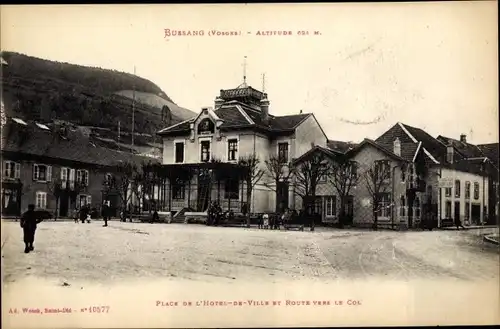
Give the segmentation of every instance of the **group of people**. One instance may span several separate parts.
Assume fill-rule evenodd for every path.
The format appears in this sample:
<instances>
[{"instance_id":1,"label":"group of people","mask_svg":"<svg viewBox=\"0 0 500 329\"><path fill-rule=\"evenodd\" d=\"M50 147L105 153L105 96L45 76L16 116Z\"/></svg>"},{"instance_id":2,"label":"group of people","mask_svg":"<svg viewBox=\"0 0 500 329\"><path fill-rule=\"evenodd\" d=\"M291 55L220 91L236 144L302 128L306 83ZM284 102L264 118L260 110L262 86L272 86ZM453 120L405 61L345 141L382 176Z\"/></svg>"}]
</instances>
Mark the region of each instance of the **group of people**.
<instances>
[{"instance_id":1,"label":"group of people","mask_svg":"<svg viewBox=\"0 0 500 329\"><path fill-rule=\"evenodd\" d=\"M283 225L286 229L289 225L298 224L303 224L301 219L304 217L302 211L299 213L295 210L286 209L282 214L272 215L271 217L268 213L263 214L259 217L258 226L259 229L264 229L279 230Z\"/></svg>"},{"instance_id":2,"label":"group of people","mask_svg":"<svg viewBox=\"0 0 500 329\"><path fill-rule=\"evenodd\" d=\"M235 216L233 210L228 210L230 211L223 212L221 207L218 203L214 201L209 204L207 211L208 218L207 219L206 225L211 226L217 226L221 224L224 220L231 222L234 220Z\"/></svg>"}]
</instances>

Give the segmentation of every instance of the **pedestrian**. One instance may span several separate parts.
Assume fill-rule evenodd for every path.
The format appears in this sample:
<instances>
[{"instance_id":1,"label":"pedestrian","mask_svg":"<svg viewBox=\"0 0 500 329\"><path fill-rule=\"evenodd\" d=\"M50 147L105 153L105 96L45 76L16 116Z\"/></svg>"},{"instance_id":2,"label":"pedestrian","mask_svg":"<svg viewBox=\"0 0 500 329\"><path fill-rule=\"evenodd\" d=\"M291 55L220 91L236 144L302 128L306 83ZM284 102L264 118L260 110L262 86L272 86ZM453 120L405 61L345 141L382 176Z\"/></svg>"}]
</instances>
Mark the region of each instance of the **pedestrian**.
<instances>
[{"instance_id":1,"label":"pedestrian","mask_svg":"<svg viewBox=\"0 0 500 329\"><path fill-rule=\"evenodd\" d=\"M269 227L269 216L266 212L264 215L263 213L263 227L264 229L268 229Z\"/></svg>"},{"instance_id":2,"label":"pedestrian","mask_svg":"<svg viewBox=\"0 0 500 329\"><path fill-rule=\"evenodd\" d=\"M25 248L24 252L27 253L34 250L34 244L35 234L37 226L42 220L38 218L34 210L35 206L32 204L30 204L27 211L23 214L20 221L20 225L23 230L23 239L25 244Z\"/></svg>"},{"instance_id":3,"label":"pedestrian","mask_svg":"<svg viewBox=\"0 0 500 329\"><path fill-rule=\"evenodd\" d=\"M461 227L464 229L466 228L462 225L462 223L459 217L457 215L455 218L455 224L457 228L458 231L460 226Z\"/></svg>"},{"instance_id":4,"label":"pedestrian","mask_svg":"<svg viewBox=\"0 0 500 329\"><path fill-rule=\"evenodd\" d=\"M152 216L152 220L153 224L154 222L158 222L159 220L159 215L156 209L155 209Z\"/></svg>"},{"instance_id":5,"label":"pedestrian","mask_svg":"<svg viewBox=\"0 0 500 329\"><path fill-rule=\"evenodd\" d=\"M108 226L108 222L109 218L110 210L108 205L106 201L103 205L102 210L102 214L101 214L103 218L104 222L103 228Z\"/></svg>"},{"instance_id":6,"label":"pedestrian","mask_svg":"<svg viewBox=\"0 0 500 329\"><path fill-rule=\"evenodd\" d=\"M79 215L81 223L85 223L86 215L86 208L85 206L81 206L80 208Z\"/></svg>"}]
</instances>

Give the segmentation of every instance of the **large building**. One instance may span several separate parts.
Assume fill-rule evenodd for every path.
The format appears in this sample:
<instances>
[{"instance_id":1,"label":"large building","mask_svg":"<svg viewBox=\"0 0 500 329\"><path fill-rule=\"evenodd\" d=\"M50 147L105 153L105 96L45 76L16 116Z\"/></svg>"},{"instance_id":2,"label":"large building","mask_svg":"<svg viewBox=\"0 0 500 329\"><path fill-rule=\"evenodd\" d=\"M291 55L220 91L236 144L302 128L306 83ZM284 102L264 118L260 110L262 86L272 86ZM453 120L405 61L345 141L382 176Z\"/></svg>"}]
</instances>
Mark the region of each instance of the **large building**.
<instances>
[{"instance_id":1,"label":"large building","mask_svg":"<svg viewBox=\"0 0 500 329\"><path fill-rule=\"evenodd\" d=\"M240 213L243 204L247 205L249 211L258 213L271 212L293 206L295 200L292 186L270 175L266 162L276 160L285 167L295 158L310 150L312 145L326 146L328 139L312 112L279 116L270 114L270 103L266 94L244 84L237 88L220 91L220 95L216 97L214 108L204 108L196 117L166 128L159 132L163 139L163 167L170 179L163 197L164 209L174 211L189 209L193 211L206 211L209 201L217 201L224 210L230 209ZM259 159L258 170L263 173L262 178L253 186L249 186L252 192L249 200L244 171L245 167L241 162L254 157Z\"/></svg>"},{"instance_id":2,"label":"large building","mask_svg":"<svg viewBox=\"0 0 500 329\"><path fill-rule=\"evenodd\" d=\"M48 126L40 123L28 122L18 118L7 118L5 123L2 127L2 200L2 216L18 216L27 209L29 204L34 204L37 208L49 210L54 215L60 217L71 216L74 210L78 209L87 204L99 210L105 198L109 201L112 208L116 210L123 204L115 191L105 191L105 180L115 175L116 166L120 163L133 163L139 166L144 162L152 161L151 158L140 157L129 153L116 151L95 145L87 138L69 126L57 125Z\"/></svg>"},{"instance_id":3,"label":"large building","mask_svg":"<svg viewBox=\"0 0 500 329\"><path fill-rule=\"evenodd\" d=\"M345 196L345 222L358 226L371 226L374 221L374 200L373 185L368 187L369 171L378 172L382 179L377 187L378 206L376 210L378 224L384 226L395 226L414 227L418 226L425 213L433 213L439 226L452 224L456 218L466 225L494 224L498 219L498 168L494 161L490 160L485 150L489 150L494 155L495 147L490 144L481 147L467 143L464 134L459 141L443 137L434 138L423 130L398 122L374 141L366 139L361 144L330 142L327 149L318 147L309 151L310 155L316 152L324 153L329 161L335 162L340 157L345 157L356 163L357 177L356 181ZM315 211L324 223L338 223L340 212L339 194L331 178L325 178L319 184L316 193ZM305 154L297 163L307 160L309 154Z\"/></svg>"}]
</instances>

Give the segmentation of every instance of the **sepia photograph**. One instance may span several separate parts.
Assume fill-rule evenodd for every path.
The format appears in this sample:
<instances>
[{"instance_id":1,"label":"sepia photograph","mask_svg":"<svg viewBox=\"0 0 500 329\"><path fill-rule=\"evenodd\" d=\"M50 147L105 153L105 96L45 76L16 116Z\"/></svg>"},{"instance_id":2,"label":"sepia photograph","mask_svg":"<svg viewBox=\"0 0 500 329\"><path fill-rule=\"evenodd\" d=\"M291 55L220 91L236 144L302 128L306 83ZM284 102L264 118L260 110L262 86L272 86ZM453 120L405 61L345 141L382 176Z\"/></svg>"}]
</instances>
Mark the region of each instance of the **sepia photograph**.
<instances>
[{"instance_id":1,"label":"sepia photograph","mask_svg":"<svg viewBox=\"0 0 500 329\"><path fill-rule=\"evenodd\" d=\"M185 328L347 326L500 325L498 22L497 1L451 1L447 2L244 4L0 5L1 39L1 178L2 328Z\"/></svg>"}]
</instances>

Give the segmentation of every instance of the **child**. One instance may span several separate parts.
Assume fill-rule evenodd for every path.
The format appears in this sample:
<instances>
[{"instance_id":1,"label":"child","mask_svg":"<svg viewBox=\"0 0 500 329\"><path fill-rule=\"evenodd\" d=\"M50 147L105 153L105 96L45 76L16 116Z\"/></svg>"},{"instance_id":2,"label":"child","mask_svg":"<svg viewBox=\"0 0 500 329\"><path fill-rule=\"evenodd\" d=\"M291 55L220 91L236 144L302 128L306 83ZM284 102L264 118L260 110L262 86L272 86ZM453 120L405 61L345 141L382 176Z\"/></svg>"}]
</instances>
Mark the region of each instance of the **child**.
<instances>
[{"instance_id":1,"label":"child","mask_svg":"<svg viewBox=\"0 0 500 329\"><path fill-rule=\"evenodd\" d=\"M91 216L88 212L86 218L87 223L90 223L91 221Z\"/></svg>"}]
</instances>

